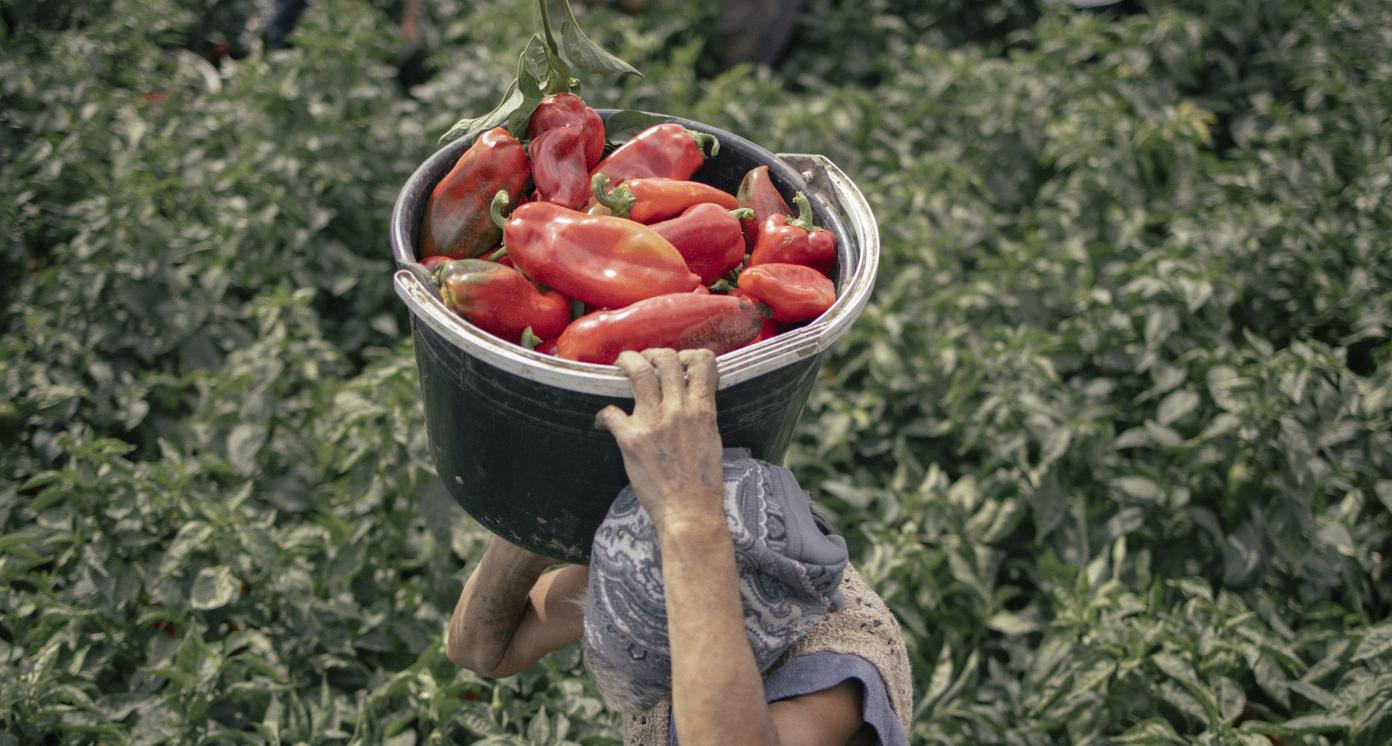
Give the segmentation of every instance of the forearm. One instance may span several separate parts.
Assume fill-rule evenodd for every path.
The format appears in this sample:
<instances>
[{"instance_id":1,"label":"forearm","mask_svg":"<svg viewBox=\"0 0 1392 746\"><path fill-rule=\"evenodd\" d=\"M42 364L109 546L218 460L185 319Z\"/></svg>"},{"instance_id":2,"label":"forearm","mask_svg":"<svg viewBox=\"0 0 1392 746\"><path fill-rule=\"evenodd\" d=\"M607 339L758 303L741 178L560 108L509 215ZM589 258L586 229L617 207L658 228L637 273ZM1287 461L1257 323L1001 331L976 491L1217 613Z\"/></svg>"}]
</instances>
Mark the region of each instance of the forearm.
<instances>
[{"instance_id":1,"label":"forearm","mask_svg":"<svg viewBox=\"0 0 1392 746\"><path fill-rule=\"evenodd\" d=\"M528 606L530 593L547 564L547 560L496 538L489 546L479 564L466 582L452 616L445 640L447 657L459 665L485 675L496 675Z\"/></svg>"},{"instance_id":2,"label":"forearm","mask_svg":"<svg viewBox=\"0 0 1392 746\"><path fill-rule=\"evenodd\" d=\"M703 744L776 744L778 740L764 696L762 679L746 639L732 540L722 513L672 526L660 532L663 573L672 657L673 710L679 741L688 746Z\"/></svg>"}]
</instances>

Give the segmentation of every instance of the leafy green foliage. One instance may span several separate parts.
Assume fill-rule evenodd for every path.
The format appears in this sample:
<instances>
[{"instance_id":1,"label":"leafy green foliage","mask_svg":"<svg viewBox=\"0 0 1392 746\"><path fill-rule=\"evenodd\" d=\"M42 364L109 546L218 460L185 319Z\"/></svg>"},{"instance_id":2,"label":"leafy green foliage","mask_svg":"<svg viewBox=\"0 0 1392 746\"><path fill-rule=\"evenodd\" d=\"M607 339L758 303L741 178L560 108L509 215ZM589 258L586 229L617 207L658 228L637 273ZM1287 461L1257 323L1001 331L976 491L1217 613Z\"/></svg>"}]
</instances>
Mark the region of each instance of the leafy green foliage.
<instances>
[{"instance_id":1,"label":"leafy green foliage","mask_svg":"<svg viewBox=\"0 0 1392 746\"><path fill-rule=\"evenodd\" d=\"M871 306L828 361L789 462L851 541L857 565L903 620L916 675L915 743L1066 743L1384 743L1392 739L1392 284L1391 12L1384 2L1179 2L1121 18L1004 0L988 3L809 0L788 61L775 72L738 69L710 77L717 3L656 3L638 19L596 9L580 16L596 43L633 62L647 77L594 77L584 93L594 104L678 113L744 133L775 150L826 153L863 186L881 222L884 270ZM406 321L390 290L385 220L398 187L460 113L486 112L513 71L517 43L533 30L529 6L508 2L427 2L425 33L441 75L403 95L388 64L397 46L390 18L359 0L314 2L289 51L211 64L179 47L238 37L256 3L121 0L112 6L6 3L0 58L0 270L13 280L0 287L0 743L323 742L615 743L618 732L570 650L511 680L481 681L443 659L439 638L462 579L487 539L432 479Z\"/></svg>"}]
</instances>

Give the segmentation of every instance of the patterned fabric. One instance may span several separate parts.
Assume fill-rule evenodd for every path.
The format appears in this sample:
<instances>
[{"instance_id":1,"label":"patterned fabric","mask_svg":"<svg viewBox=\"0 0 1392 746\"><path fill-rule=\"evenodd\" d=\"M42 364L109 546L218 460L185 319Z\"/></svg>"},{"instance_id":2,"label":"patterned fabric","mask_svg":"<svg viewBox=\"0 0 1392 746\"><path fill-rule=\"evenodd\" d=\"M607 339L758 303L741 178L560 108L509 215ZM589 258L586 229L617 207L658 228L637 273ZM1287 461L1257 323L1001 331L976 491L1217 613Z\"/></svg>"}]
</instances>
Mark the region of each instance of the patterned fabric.
<instances>
[{"instance_id":1,"label":"patterned fabric","mask_svg":"<svg viewBox=\"0 0 1392 746\"><path fill-rule=\"evenodd\" d=\"M893 614L875 592L869 587L852 566L848 565L843 574L839 590L844 602L840 608L826 615L803 637L789 649L771 671L765 673L766 695L779 687L779 671L801 659L814 657L821 653L834 653L838 659L852 657L866 661L880 674L892 713L900 725L899 733L909 733L913 699L911 671L900 626ZM671 715L670 700L663 700L642 713L625 715L623 719L624 746L666 746L676 743ZM897 743L893 729L883 722L870 722L876 729L880 744L887 746ZM874 719L875 703L866 701L863 708L869 722ZM875 694L867 690L867 697Z\"/></svg>"},{"instance_id":2,"label":"patterned fabric","mask_svg":"<svg viewBox=\"0 0 1392 746\"><path fill-rule=\"evenodd\" d=\"M765 671L828 612L840 606L839 585L848 558L843 538L821 531L811 513L809 498L786 469L749 458L745 451L726 450L724 468L724 510L733 541L746 634L759 669ZM630 487L621 492L594 537L585 602L583 646L585 666L611 707L626 713L642 712L670 696L671 667L661 563L655 528Z\"/></svg>"}]
</instances>

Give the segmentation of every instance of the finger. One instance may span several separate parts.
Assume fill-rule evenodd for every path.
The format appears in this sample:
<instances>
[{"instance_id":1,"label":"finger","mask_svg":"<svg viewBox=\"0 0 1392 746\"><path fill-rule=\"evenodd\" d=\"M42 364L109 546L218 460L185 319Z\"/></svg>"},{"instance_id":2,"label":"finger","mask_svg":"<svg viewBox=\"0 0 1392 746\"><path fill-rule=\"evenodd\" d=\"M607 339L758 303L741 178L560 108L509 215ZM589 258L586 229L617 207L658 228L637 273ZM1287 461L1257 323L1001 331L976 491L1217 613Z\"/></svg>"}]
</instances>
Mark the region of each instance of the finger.
<instances>
[{"instance_id":1,"label":"finger","mask_svg":"<svg viewBox=\"0 0 1392 746\"><path fill-rule=\"evenodd\" d=\"M691 404L706 407L713 412L718 380L718 373L713 352L706 349L681 351L678 357L686 371L688 379L687 401Z\"/></svg>"},{"instance_id":2,"label":"finger","mask_svg":"<svg viewBox=\"0 0 1392 746\"><path fill-rule=\"evenodd\" d=\"M614 364L622 369L631 382L634 390L635 405L633 416L640 416L650 411L655 412L661 407L662 396L657 375L652 365L644 356L632 351L623 351Z\"/></svg>"},{"instance_id":3,"label":"finger","mask_svg":"<svg viewBox=\"0 0 1392 746\"><path fill-rule=\"evenodd\" d=\"M643 354L656 369L661 384L662 394L662 404L664 411L676 411L684 405L686 396L686 386L684 372L675 351L671 349L663 348L646 350Z\"/></svg>"},{"instance_id":4,"label":"finger","mask_svg":"<svg viewBox=\"0 0 1392 746\"><path fill-rule=\"evenodd\" d=\"M625 429L628 425L628 415L622 409L615 405L608 405L597 413L594 424L596 428L610 432L617 438Z\"/></svg>"}]
</instances>

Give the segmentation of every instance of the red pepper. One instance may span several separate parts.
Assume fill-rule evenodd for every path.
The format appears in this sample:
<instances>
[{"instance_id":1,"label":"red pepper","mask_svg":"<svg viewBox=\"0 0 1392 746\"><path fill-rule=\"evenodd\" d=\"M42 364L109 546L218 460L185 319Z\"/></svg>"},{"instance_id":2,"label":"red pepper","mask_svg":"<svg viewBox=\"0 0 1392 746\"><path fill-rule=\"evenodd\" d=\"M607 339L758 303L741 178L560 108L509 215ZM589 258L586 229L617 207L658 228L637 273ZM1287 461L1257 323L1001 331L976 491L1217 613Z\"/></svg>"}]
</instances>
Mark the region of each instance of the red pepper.
<instances>
[{"instance_id":1,"label":"red pepper","mask_svg":"<svg viewBox=\"0 0 1392 746\"><path fill-rule=\"evenodd\" d=\"M592 216L545 202L533 202L518 207L506 223L505 242L509 255L520 269L533 279L593 307L619 308L650 297L670 293L688 293L700 282L700 278L689 271L680 253L663 237L647 227L627 219L608 216Z\"/></svg>"},{"instance_id":2,"label":"red pepper","mask_svg":"<svg viewBox=\"0 0 1392 746\"><path fill-rule=\"evenodd\" d=\"M729 210L739 209L739 205L735 197L716 187L698 182L661 178L641 178L629 180L609 191L610 180L605 174L595 174L592 179L593 194L596 202L609 208L612 214L646 224L668 219L679 215L692 206L703 203L712 203Z\"/></svg>"},{"instance_id":3,"label":"red pepper","mask_svg":"<svg viewBox=\"0 0 1392 746\"><path fill-rule=\"evenodd\" d=\"M686 292L653 297L621 309L594 313L573 322L560 336L557 343L558 357L592 363L610 364L625 350L639 351L657 346L679 350L704 348L718 354L737 348L757 335L768 311L747 298Z\"/></svg>"},{"instance_id":4,"label":"red pepper","mask_svg":"<svg viewBox=\"0 0 1392 746\"><path fill-rule=\"evenodd\" d=\"M815 269L803 265L774 263L747 267L739 276L738 288L741 293L770 307L777 322L792 323L815 317L826 311L835 302L835 289L830 279Z\"/></svg>"},{"instance_id":5,"label":"red pepper","mask_svg":"<svg viewBox=\"0 0 1392 746\"><path fill-rule=\"evenodd\" d=\"M753 210L753 216L741 220L747 245L752 248L756 246L761 229L767 219L776 214L791 216L792 211L770 178L768 166L759 166L746 174L741 183L737 195L739 206Z\"/></svg>"},{"instance_id":6,"label":"red pepper","mask_svg":"<svg viewBox=\"0 0 1392 746\"><path fill-rule=\"evenodd\" d=\"M452 261L450 257L438 255L426 257L420 261L420 264L427 269L434 272L440 264Z\"/></svg>"},{"instance_id":7,"label":"red pepper","mask_svg":"<svg viewBox=\"0 0 1392 746\"><path fill-rule=\"evenodd\" d=\"M678 217L651 225L652 229L672 244L682 255L689 269L699 275L703 286L713 283L740 264L745 254L745 244L738 217L730 211L715 203L702 203L689 208Z\"/></svg>"},{"instance_id":8,"label":"red pepper","mask_svg":"<svg viewBox=\"0 0 1392 746\"><path fill-rule=\"evenodd\" d=\"M823 274L829 276L836 257L836 241L834 233L813 226L811 205L806 196L799 191L794 200L799 209L799 216L795 219L777 214L770 216L762 226L758 242L751 253L750 266L774 263L798 264L814 268Z\"/></svg>"},{"instance_id":9,"label":"red pepper","mask_svg":"<svg viewBox=\"0 0 1392 746\"><path fill-rule=\"evenodd\" d=\"M615 184L631 179L656 177L683 180L688 180L705 161L705 147L709 144L711 157L719 152L719 140L712 135L690 131L677 124L668 123L647 128L618 148L591 170L591 175L603 173Z\"/></svg>"},{"instance_id":10,"label":"red pepper","mask_svg":"<svg viewBox=\"0 0 1392 746\"><path fill-rule=\"evenodd\" d=\"M781 325L771 315L765 318L760 328L759 333L741 347L747 347L769 339L777 335L781 330ZM735 297L743 297L753 299L748 293L736 287L728 291L728 295Z\"/></svg>"},{"instance_id":11,"label":"red pepper","mask_svg":"<svg viewBox=\"0 0 1392 746\"><path fill-rule=\"evenodd\" d=\"M545 97L530 116L528 137L534 141L545 132L567 126L576 126L581 130L586 170L593 168L602 158L605 145L605 128L603 119L578 96L569 92Z\"/></svg>"},{"instance_id":12,"label":"red pepper","mask_svg":"<svg viewBox=\"0 0 1392 746\"><path fill-rule=\"evenodd\" d=\"M565 126L547 130L532 140L530 146L531 168L537 191L541 199L573 209L581 209L589 202L591 195L590 182L585 157L582 130L576 126Z\"/></svg>"},{"instance_id":13,"label":"red pepper","mask_svg":"<svg viewBox=\"0 0 1392 746\"><path fill-rule=\"evenodd\" d=\"M470 258L478 256L499 243L501 232L490 218L490 204L495 193L502 190L516 203L525 193L531 179L526 153L519 142L500 127L485 133L467 150L434 189L427 203L421 229L421 257L444 255L453 258Z\"/></svg>"},{"instance_id":14,"label":"red pepper","mask_svg":"<svg viewBox=\"0 0 1392 746\"><path fill-rule=\"evenodd\" d=\"M475 325L495 335L516 343L528 327L539 338L548 339L557 337L570 322L570 301L555 291L541 292L516 270L489 261L470 259L445 263L436 273L441 286L440 294L446 305Z\"/></svg>"},{"instance_id":15,"label":"red pepper","mask_svg":"<svg viewBox=\"0 0 1392 746\"><path fill-rule=\"evenodd\" d=\"M771 338L777 335L781 329L776 319L767 317L761 326L759 333L751 343L757 343Z\"/></svg>"}]
</instances>

